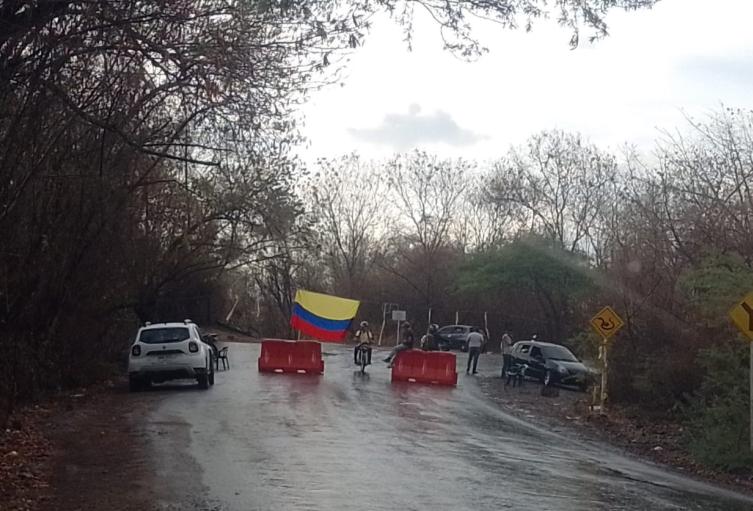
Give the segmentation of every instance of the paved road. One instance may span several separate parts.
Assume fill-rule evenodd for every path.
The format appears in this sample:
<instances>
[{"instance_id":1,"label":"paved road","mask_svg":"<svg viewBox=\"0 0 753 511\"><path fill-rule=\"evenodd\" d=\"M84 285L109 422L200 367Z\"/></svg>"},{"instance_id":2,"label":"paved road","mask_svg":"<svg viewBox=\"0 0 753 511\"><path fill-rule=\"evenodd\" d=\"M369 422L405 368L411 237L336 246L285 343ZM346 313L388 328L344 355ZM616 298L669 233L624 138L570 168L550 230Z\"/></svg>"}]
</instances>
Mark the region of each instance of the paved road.
<instances>
[{"instance_id":1,"label":"paved road","mask_svg":"<svg viewBox=\"0 0 753 511\"><path fill-rule=\"evenodd\" d=\"M484 397L474 378L462 375L457 388L389 384L389 372L380 361L364 377L354 370L349 349L325 344L326 373L322 377L259 374L255 368L260 346L233 344L231 350L232 371L218 375L216 386L208 392L175 386L135 396L151 402L146 427L157 465L156 488L164 488L164 499L156 504L161 509L207 509L227 511L272 510L503 510L677 510L732 511L753 509L753 501L638 463L595 445L584 444L529 425L502 412ZM492 374L497 369L483 366L494 358L482 357L482 373ZM203 487L192 483L194 474L201 474Z\"/></svg>"}]
</instances>

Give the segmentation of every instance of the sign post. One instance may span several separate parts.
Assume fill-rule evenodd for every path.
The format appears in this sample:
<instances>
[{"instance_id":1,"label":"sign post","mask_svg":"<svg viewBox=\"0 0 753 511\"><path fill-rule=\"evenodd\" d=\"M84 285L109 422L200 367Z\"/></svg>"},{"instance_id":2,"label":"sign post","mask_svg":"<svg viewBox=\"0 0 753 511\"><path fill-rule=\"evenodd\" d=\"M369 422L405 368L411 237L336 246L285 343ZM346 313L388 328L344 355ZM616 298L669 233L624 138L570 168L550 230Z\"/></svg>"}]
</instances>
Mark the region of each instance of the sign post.
<instances>
[{"instance_id":1,"label":"sign post","mask_svg":"<svg viewBox=\"0 0 753 511\"><path fill-rule=\"evenodd\" d=\"M603 415L605 412L605 405L607 398L608 372L608 340L613 336L624 326L624 322L616 312L611 307L606 306L597 314L591 319L590 323L596 332L601 336L602 340L599 351L600 358L602 361L602 365L599 412Z\"/></svg>"},{"instance_id":2,"label":"sign post","mask_svg":"<svg viewBox=\"0 0 753 511\"><path fill-rule=\"evenodd\" d=\"M383 310L382 322L380 330L378 342L378 346L382 346L382 340L384 332L386 325L386 321L388 316L388 312L395 310L398 306L397 304L393 303L383 303L383 307L382 312Z\"/></svg>"},{"instance_id":3,"label":"sign post","mask_svg":"<svg viewBox=\"0 0 753 511\"><path fill-rule=\"evenodd\" d=\"M751 292L730 310L729 315L732 321L744 336L749 340L750 348L749 391L750 407L750 448L753 452L753 292Z\"/></svg>"},{"instance_id":4,"label":"sign post","mask_svg":"<svg viewBox=\"0 0 753 511\"><path fill-rule=\"evenodd\" d=\"M392 310L392 317L393 321L397 321L397 328L396 347L400 342L400 328L401 322L406 320L406 311L402 310Z\"/></svg>"}]
</instances>

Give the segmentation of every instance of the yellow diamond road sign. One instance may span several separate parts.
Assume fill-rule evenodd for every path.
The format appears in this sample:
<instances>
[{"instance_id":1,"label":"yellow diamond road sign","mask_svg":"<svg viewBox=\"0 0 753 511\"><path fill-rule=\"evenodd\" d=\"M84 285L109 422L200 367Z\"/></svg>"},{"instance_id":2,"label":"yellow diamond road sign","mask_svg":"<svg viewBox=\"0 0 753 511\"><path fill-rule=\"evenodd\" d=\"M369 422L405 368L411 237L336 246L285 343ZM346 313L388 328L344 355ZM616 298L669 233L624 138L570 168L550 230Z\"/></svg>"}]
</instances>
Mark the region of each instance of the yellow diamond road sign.
<instances>
[{"instance_id":1,"label":"yellow diamond road sign","mask_svg":"<svg viewBox=\"0 0 753 511\"><path fill-rule=\"evenodd\" d=\"M624 326L624 322L619 316L611 307L607 306L602 309L598 314L591 319L590 323L595 330L604 338L607 339L615 334Z\"/></svg>"},{"instance_id":2,"label":"yellow diamond road sign","mask_svg":"<svg viewBox=\"0 0 753 511\"><path fill-rule=\"evenodd\" d=\"M749 340L753 341L753 292L751 292L740 302L730 310L729 315L733 322L738 328Z\"/></svg>"}]
</instances>

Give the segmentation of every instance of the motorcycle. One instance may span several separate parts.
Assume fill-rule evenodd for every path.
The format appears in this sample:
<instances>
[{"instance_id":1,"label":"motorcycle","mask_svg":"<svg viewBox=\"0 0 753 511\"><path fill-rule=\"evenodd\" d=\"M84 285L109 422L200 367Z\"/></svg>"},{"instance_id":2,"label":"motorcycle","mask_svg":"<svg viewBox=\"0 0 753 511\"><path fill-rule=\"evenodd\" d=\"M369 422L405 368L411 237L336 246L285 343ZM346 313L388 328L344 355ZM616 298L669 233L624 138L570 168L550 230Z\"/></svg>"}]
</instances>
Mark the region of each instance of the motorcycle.
<instances>
[{"instance_id":1,"label":"motorcycle","mask_svg":"<svg viewBox=\"0 0 753 511\"><path fill-rule=\"evenodd\" d=\"M362 374L365 373L366 366L370 364L369 357L369 350L370 346L367 344L360 344L357 350L357 357L356 355L357 364L360 368Z\"/></svg>"}]
</instances>

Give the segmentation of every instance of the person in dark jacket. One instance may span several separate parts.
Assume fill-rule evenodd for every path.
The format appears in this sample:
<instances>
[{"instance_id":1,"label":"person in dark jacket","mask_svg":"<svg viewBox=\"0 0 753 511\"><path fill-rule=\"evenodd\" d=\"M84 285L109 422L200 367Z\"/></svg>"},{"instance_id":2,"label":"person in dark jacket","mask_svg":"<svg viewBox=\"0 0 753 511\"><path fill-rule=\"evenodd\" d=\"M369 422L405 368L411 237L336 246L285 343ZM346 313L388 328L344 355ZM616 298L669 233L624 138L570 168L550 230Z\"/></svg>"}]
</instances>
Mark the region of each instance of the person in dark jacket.
<instances>
[{"instance_id":1,"label":"person in dark jacket","mask_svg":"<svg viewBox=\"0 0 753 511\"><path fill-rule=\"evenodd\" d=\"M438 332L438 325L434 324L430 324L428 328L426 334L422 337L421 342L421 349L425 351L434 351L438 349L436 335L437 330Z\"/></svg>"},{"instance_id":2,"label":"person in dark jacket","mask_svg":"<svg viewBox=\"0 0 753 511\"><path fill-rule=\"evenodd\" d=\"M395 356L402 351L413 348L413 345L415 341L415 336L410 323L406 321L403 325L402 338L402 342L393 348L389 355L383 360L391 365Z\"/></svg>"}]
</instances>

